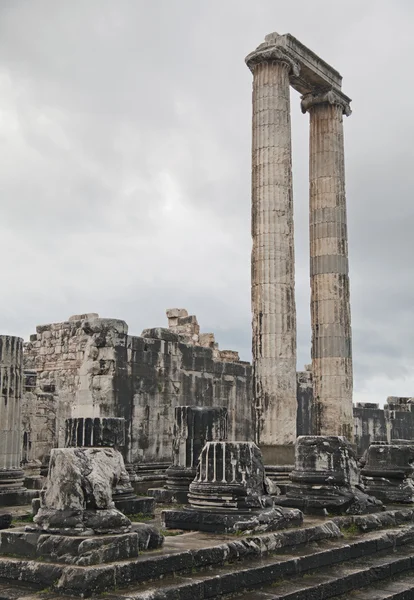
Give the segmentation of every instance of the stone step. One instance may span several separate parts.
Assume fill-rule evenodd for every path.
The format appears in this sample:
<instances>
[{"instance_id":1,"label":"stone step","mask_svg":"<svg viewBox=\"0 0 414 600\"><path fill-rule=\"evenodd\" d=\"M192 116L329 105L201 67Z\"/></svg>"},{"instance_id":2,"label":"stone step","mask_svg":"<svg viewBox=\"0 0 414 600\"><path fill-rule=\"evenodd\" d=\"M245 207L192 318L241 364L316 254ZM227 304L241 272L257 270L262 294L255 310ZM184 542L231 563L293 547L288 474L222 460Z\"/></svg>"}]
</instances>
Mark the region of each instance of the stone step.
<instances>
[{"instance_id":1,"label":"stone step","mask_svg":"<svg viewBox=\"0 0 414 600\"><path fill-rule=\"evenodd\" d=\"M233 599L244 600L256 598L271 598L275 600L324 600L390 578L396 574L412 569L414 565L414 543L399 547L395 551L390 547L378 551L377 541L374 536L369 539L345 543L342 547L337 544L326 543L313 551L271 556L264 559L251 560L248 564L242 562L215 568L210 571L165 578L160 582L155 582L137 587L133 585L124 590L117 590L116 597L121 599L146 600L177 600L217 598L231 594L240 593ZM256 591L239 593L241 589L247 590L258 587Z\"/></svg>"},{"instance_id":2,"label":"stone step","mask_svg":"<svg viewBox=\"0 0 414 600\"><path fill-rule=\"evenodd\" d=\"M373 585L368 588L352 592L352 593L339 596L336 600L413 600L414 596L414 576L412 573L408 573L401 576L395 577L392 580Z\"/></svg>"},{"instance_id":3,"label":"stone step","mask_svg":"<svg viewBox=\"0 0 414 600\"><path fill-rule=\"evenodd\" d=\"M363 599L370 600L388 598L388 595L377 595L385 593L385 586L389 586L389 592L414 589L413 575L408 575L410 583L401 588L396 587L395 582L388 579L399 572L411 572L414 564L414 544L410 547L404 548L391 555L386 551L363 560L357 559L327 568L319 569L317 574L299 576L288 581L281 581L262 587L258 591L270 600L323 600L331 598L346 600L356 600ZM246 592L240 594L232 595L232 600L252 600L254 592ZM412 600L413 596L407 596Z\"/></svg>"},{"instance_id":4,"label":"stone step","mask_svg":"<svg viewBox=\"0 0 414 600\"><path fill-rule=\"evenodd\" d=\"M49 588L53 581L56 586L52 593L55 598L62 598L59 588L63 583L65 593L84 597L106 593L106 600L133 598L139 600L171 599L175 600L217 598L227 594L258 588L257 593L274 595L274 584L269 591L263 587L279 581L299 582L301 576L313 577L333 566L354 565L360 566L365 557L374 558L383 573L385 568L377 561L386 560L388 566L394 558L399 558L392 573L387 573L388 578L406 565L411 565L411 550L414 546L414 524L406 525L363 534L355 537L339 537L339 529L330 521L324 524L247 538L210 536L193 533L167 538L164 548L150 553L143 553L135 559L113 563L96 565L92 568L44 562L18 560L14 557L0 557L0 575L9 579L9 587L13 587L12 580L22 580L38 584L40 589ZM404 552L408 553L403 562L401 557ZM384 552L392 556L383 557ZM15 600L15 596L10 596L10 600Z\"/></svg>"},{"instance_id":5,"label":"stone step","mask_svg":"<svg viewBox=\"0 0 414 600\"><path fill-rule=\"evenodd\" d=\"M25 584L20 582L0 581L0 600L16 600L33 596L38 594L40 590L40 586Z\"/></svg>"}]
</instances>

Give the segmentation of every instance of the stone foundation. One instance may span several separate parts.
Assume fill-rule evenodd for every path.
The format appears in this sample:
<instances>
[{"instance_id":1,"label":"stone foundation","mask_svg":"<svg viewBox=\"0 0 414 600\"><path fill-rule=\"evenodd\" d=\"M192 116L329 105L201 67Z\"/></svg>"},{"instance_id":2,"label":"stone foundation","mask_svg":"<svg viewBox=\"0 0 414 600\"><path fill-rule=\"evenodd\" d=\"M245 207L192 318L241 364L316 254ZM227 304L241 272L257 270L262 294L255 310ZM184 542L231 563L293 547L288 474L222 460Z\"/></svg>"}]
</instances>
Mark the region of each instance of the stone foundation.
<instances>
[{"instance_id":1,"label":"stone foundation","mask_svg":"<svg viewBox=\"0 0 414 600\"><path fill-rule=\"evenodd\" d=\"M404 443L389 445L383 444L371 445L366 454L366 459L365 464L361 471L362 482L367 493L376 497L385 503L414 503L414 443Z\"/></svg>"},{"instance_id":2,"label":"stone foundation","mask_svg":"<svg viewBox=\"0 0 414 600\"><path fill-rule=\"evenodd\" d=\"M189 507L182 510L171 510L163 511L162 518L166 527L223 533L243 531L270 531L300 525L302 521L302 514L299 510L284 509L275 505L273 498L265 492L265 470L259 448L253 442L207 442L201 454L196 477L189 489Z\"/></svg>"},{"instance_id":3,"label":"stone foundation","mask_svg":"<svg viewBox=\"0 0 414 600\"><path fill-rule=\"evenodd\" d=\"M299 436L296 445L295 470L290 474L291 484L287 486L286 496L276 498L279 505L297 507L309 514L359 514L382 511L382 503L375 498L364 493L359 485L359 478L356 455L351 445L344 437L332 436Z\"/></svg>"}]
</instances>

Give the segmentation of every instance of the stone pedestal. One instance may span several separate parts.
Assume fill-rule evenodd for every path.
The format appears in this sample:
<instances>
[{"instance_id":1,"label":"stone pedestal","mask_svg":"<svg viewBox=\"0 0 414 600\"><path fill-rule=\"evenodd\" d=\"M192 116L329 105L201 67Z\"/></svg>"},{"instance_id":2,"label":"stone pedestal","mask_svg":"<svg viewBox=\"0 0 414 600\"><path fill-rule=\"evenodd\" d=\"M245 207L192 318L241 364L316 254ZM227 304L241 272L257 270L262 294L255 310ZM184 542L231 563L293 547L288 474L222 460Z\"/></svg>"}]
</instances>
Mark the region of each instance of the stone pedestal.
<instances>
[{"instance_id":1,"label":"stone pedestal","mask_svg":"<svg viewBox=\"0 0 414 600\"><path fill-rule=\"evenodd\" d=\"M378 511L382 509L382 503L375 498L371 497L364 493L359 485L359 478L356 455L352 446L345 437L333 436L301 436L297 439L294 471L290 474L291 484L287 486L286 496L277 498L278 504L297 507L309 514L360 514Z\"/></svg>"},{"instance_id":2,"label":"stone pedestal","mask_svg":"<svg viewBox=\"0 0 414 600\"><path fill-rule=\"evenodd\" d=\"M365 464L361 472L362 482L367 493L376 497L385 503L414 503L414 441L398 440L389 445L385 444L371 445L368 450L365 457Z\"/></svg>"},{"instance_id":3,"label":"stone pedestal","mask_svg":"<svg viewBox=\"0 0 414 600\"><path fill-rule=\"evenodd\" d=\"M298 73L298 65L283 48L275 46L271 34L258 48L246 57L246 63L253 75L252 172L252 254L251 258L252 276L252 340L254 379L254 397L257 416L256 441L262 446L294 444L296 436L296 322L292 166L290 106L290 76Z\"/></svg>"},{"instance_id":4,"label":"stone pedestal","mask_svg":"<svg viewBox=\"0 0 414 600\"><path fill-rule=\"evenodd\" d=\"M122 448L125 444L125 419L121 418L71 418L66 420L65 425L65 443L66 447L103 448ZM113 500L117 509L128 515L139 514L147 516L154 516L155 503L153 498L144 496L139 497L135 494L122 458L122 472L112 492Z\"/></svg>"},{"instance_id":5,"label":"stone pedestal","mask_svg":"<svg viewBox=\"0 0 414 600\"><path fill-rule=\"evenodd\" d=\"M151 489L147 492L159 502L175 502L180 504L187 503L189 487L195 476L200 454L206 442L211 441L223 441L227 439L227 409L223 407L206 407L180 406L175 408L175 415L173 447L173 464L166 470L167 482L164 489Z\"/></svg>"},{"instance_id":6,"label":"stone pedestal","mask_svg":"<svg viewBox=\"0 0 414 600\"><path fill-rule=\"evenodd\" d=\"M129 559L137 557L144 534L148 545L151 541L149 532L137 531L126 516L116 509L112 496L112 490L122 481L125 469L122 456L118 450L104 447L76 448L52 449L48 475L40 497L40 507L34 518L33 524L20 529L4 530L0 532L0 554L20 556L40 561L86 566ZM152 537L158 547L163 543L163 537L158 534Z\"/></svg>"},{"instance_id":7,"label":"stone pedestal","mask_svg":"<svg viewBox=\"0 0 414 600\"><path fill-rule=\"evenodd\" d=\"M171 510L163 511L162 518L166 527L215 532L244 532L274 530L299 525L302 521L302 513L297 510L288 510L275 506L272 496L265 492L265 470L259 448L253 442L207 442L201 453L196 476L189 489L189 507L181 510Z\"/></svg>"},{"instance_id":8,"label":"stone pedestal","mask_svg":"<svg viewBox=\"0 0 414 600\"><path fill-rule=\"evenodd\" d=\"M22 441L21 434L21 403L23 379L23 340L17 337L9 336L0 336L0 506L8 506L29 504L33 496L37 495L37 492L32 492L23 487L24 473L20 466Z\"/></svg>"}]
</instances>

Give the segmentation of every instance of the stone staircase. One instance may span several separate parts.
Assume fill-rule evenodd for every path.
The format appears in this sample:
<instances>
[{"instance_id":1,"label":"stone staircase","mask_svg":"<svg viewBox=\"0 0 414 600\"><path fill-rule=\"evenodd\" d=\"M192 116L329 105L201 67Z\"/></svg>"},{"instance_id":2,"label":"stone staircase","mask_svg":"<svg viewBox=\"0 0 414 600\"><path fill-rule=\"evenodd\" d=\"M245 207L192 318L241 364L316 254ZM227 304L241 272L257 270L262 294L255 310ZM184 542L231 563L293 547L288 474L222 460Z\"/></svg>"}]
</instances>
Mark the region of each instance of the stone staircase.
<instances>
[{"instance_id":1,"label":"stone staircase","mask_svg":"<svg viewBox=\"0 0 414 600\"><path fill-rule=\"evenodd\" d=\"M329 598L376 600L390 598L401 600L414 599L414 527L404 530L396 530L366 535L361 538L319 542L305 548L297 548L260 559L253 559L215 568L208 571L166 578L161 582L145 584L138 589L119 590L112 598L143 600L178 600L216 598L230 598L234 600L325 600Z\"/></svg>"},{"instance_id":2,"label":"stone staircase","mask_svg":"<svg viewBox=\"0 0 414 600\"><path fill-rule=\"evenodd\" d=\"M143 554L137 560L118 562L114 584L100 587L94 596L103 600L196 600L220 598L224 600L325 600L332 598L339 600L414 600L414 534L413 511L408 511L404 518L410 521L395 525L398 516L403 515L400 511L379 516L358 517L354 518L360 525L343 523L345 537L339 537L338 520L311 524L304 528L249 538L235 536L211 540L210 536L187 535L168 538L167 549ZM16 581L0 579L0 600L62 600L70 597L48 586L48 573L53 564L42 563L42 570L31 583L23 585ZM91 578L103 579L110 566L98 565L88 568ZM77 595L91 595L93 588L88 589L87 580L84 588L72 590ZM385 525L391 514L394 525ZM72 567L81 575L85 568ZM24 569L30 565L20 560L20 564ZM365 533L360 531L362 526L368 529L373 528ZM267 550L260 546L266 541ZM17 559L9 558L10 564ZM39 578L42 572L42 584Z\"/></svg>"}]
</instances>

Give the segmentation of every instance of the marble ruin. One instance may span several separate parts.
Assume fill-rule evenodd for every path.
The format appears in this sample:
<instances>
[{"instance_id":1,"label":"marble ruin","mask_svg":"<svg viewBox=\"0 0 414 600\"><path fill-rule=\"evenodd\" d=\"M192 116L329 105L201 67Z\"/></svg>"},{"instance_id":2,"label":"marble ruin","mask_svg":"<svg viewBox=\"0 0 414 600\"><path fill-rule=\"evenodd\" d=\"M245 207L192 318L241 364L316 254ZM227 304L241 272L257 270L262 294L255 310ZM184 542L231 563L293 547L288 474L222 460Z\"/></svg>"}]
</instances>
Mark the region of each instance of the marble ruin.
<instances>
[{"instance_id":1,"label":"marble ruin","mask_svg":"<svg viewBox=\"0 0 414 600\"><path fill-rule=\"evenodd\" d=\"M1 335L0 340L0 506L27 504L32 496L31 492L24 487L24 473L21 467L21 451L22 447L21 430L21 405L23 381L23 339L15 337Z\"/></svg>"},{"instance_id":2,"label":"marble ruin","mask_svg":"<svg viewBox=\"0 0 414 600\"><path fill-rule=\"evenodd\" d=\"M16 337L0 335L0 600L63 600L69 596L109 598L113 600L179 600L230 597L245 600L261 597L277 600L339 598L403 600L414 597L414 398L389 397L385 405L352 402L353 382L344 153L343 117L350 115L350 99L343 92L340 74L291 35L271 33L245 60L253 76L252 153L252 229L251 282L253 363L241 361L237 351L220 349L212 332L203 333L196 317L183 308L167 309L168 327L154 327L132 336L124 320L99 317L97 313L77 314L62 322L39 325L27 343ZM293 198L290 87L301 94L301 112L309 114L309 187L311 346L312 364L297 373Z\"/></svg>"},{"instance_id":3,"label":"marble ruin","mask_svg":"<svg viewBox=\"0 0 414 600\"><path fill-rule=\"evenodd\" d=\"M174 528L204 531L217 533L271 531L300 525L302 521L302 512L292 509L285 509L276 505L275 499L267 492L265 482L265 471L260 450L253 442L207 442L201 453L195 477L189 488L189 507L181 510L168 510L163 512L163 520L167 528Z\"/></svg>"},{"instance_id":4,"label":"marble ruin","mask_svg":"<svg viewBox=\"0 0 414 600\"><path fill-rule=\"evenodd\" d=\"M302 45L293 36L271 33L245 60L253 75L252 210L252 284L254 395L257 414L256 435L260 445L277 447L269 456L277 456L278 445L293 444L296 438L296 321L294 275L294 247L290 99L290 85L302 95L302 111L310 113L310 253L313 404L313 433L320 435L338 435L353 439L352 404L352 367L343 134L343 115L350 115L350 100L342 91L342 79L339 73Z\"/></svg>"},{"instance_id":5,"label":"marble ruin","mask_svg":"<svg viewBox=\"0 0 414 600\"><path fill-rule=\"evenodd\" d=\"M195 477L200 454L207 441L223 441L227 439L227 409L222 407L201 407L183 406L175 408L175 419L173 435L173 449L172 464L166 471L167 482L164 489L149 489L148 493L154 496L157 502L164 502L187 503L189 487Z\"/></svg>"}]
</instances>

